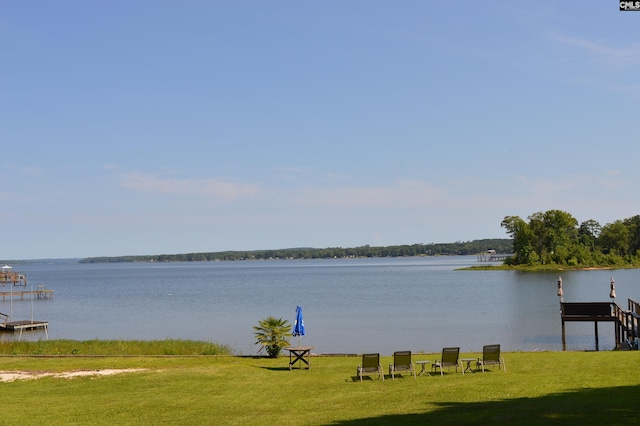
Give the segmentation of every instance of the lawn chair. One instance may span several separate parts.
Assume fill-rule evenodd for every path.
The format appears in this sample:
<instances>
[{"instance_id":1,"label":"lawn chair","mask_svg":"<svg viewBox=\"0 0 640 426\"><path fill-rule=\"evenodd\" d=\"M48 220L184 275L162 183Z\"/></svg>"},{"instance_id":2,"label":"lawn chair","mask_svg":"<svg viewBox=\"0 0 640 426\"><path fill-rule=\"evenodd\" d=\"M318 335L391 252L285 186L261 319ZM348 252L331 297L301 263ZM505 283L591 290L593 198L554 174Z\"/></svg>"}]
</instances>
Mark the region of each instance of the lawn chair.
<instances>
[{"instance_id":1,"label":"lawn chair","mask_svg":"<svg viewBox=\"0 0 640 426\"><path fill-rule=\"evenodd\" d=\"M443 348L441 358L439 361L437 359L432 365L432 369L440 369L441 377L443 374L443 368L448 368L455 367L456 373L459 366L464 375L464 369L463 369L459 359L459 355L460 347L450 347L446 348Z\"/></svg>"},{"instance_id":2,"label":"lawn chair","mask_svg":"<svg viewBox=\"0 0 640 426\"><path fill-rule=\"evenodd\" d=\"M396 351L393 356L394 356L393 364L389 364L389 373L394 381L395 377L395 372L408 371L414 375L415 380L416 376L414 365L411 359L411 351Z\"/></svg>"},{"instance_id":3,"label":"lawn chair","mask_svg":"<svg viewBox=\"0 0 640 426\"><path fill-rule=\"evenodd\" d=\"M493 345L487 345L483 346L483 354L482 358L479 358L477 362L477 369L481 368L483 373L485 366L490 365L498 365L498 371L501 365L506 373L506 366L500 352L500 344L495 344Z\"/></svg>"},{"instance_id":4,"label":"lawn chair","mask_svg":"<svg viewBox=\"0 0 640 426\"><path fill-rule=\"evenodd\" d=\"M380 353L372 353L370 354L362 354L362 364L357 367L357 373L362 383L362 376L365 374L377 373L382 380L384 380L384 375L382 367L380 363Z\"/></svg>"}]
</instances>

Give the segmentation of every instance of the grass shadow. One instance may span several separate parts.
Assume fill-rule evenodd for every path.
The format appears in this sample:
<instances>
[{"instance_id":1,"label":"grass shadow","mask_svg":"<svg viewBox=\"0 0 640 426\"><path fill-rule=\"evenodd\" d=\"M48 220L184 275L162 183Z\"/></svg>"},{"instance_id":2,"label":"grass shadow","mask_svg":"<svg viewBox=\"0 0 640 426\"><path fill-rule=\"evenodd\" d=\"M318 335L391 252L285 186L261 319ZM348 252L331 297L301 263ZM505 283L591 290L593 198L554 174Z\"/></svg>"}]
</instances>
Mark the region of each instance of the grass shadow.
<instances>
[{"instance_id":1,"label":"grass shadow","mask_svg":"<svg viewBox=\"0 0 640 426\"><path fill-rule=\"evenodd\" d=\"M436 403L437 408L421 413L398 415L388 415L329 423L333 425L380 425L397 424L408 425L441 424L481 425L500 424L536 425L565 424L596 425L615 425L640 424L640 405L637 401L640 393L640 386L625 386L623 387L578 389L560 393L556 393L534 398L520 398L468 403L455 402L449 403Z\"/></svg>"},{"instance_id":2,"label":"grass shadow","mask_svg":"<svg viewBox=\"0 0 640 426\"><path fill-rule=\"evenodd\" d=\"M413 375L408 373L405 375L397 373L395 375L395 379L398 379L403 380L409 378L416 380L415 379ZM385 374L385 380L389 380L393 381L394 380L391 375L387 374L386 376Z\"/></svg>"},{"instance_id":3,"label":"grass shadow","mask_svg":"<svg viewBox=\"0 0 640 426\"><path fill-rule=\"evenodd\" d=\"M279 367L261 366L259 368L271 371L291 371L298 370L300 369L296 368L290 370L288 366Z\"/></svg>"},{"instance_id":4,"label":"grass shadow","mask_svg":"<svg viewBox=\"0 0 640 426\"><path fill-rule=\"evenodd\" d=\"M376 375L378 374L374 375L373 374L371 375L363 375L362 377L362 381L381 381L383 380ZM352 383L353 382L360 382L360 377L356 375L357 376L351 376ZM384 380L387 380L387 376L385 374ZM389 378L390 380L390 375Z\"/></svg>"}]
</instances>

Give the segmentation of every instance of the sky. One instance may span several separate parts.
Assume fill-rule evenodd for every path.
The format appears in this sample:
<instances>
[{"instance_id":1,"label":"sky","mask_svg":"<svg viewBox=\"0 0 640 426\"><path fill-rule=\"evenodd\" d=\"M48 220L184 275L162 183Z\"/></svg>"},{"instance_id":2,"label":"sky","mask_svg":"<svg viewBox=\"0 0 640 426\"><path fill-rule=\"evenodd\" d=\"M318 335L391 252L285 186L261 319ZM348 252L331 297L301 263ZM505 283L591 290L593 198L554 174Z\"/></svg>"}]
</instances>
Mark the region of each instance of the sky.
<instances>
[{"instance_id":1,"label":"sky","mask_svg":"<svg viewBox=\"0 0 640 426\"><path fill-rule=\"evenodd\" d=\"M201 1L195 0L79 1L0 1L0 221L1 229L0 260L162 254L311 247L347 247L450 242L509 237L499 223L508 215L522 218L556 208L572 214L578 221L595 220L603 225L640 214L640 134L640 13L620 12L617 0L448 2L355 0L345 1Z\"/></svg>"}]
</instances>

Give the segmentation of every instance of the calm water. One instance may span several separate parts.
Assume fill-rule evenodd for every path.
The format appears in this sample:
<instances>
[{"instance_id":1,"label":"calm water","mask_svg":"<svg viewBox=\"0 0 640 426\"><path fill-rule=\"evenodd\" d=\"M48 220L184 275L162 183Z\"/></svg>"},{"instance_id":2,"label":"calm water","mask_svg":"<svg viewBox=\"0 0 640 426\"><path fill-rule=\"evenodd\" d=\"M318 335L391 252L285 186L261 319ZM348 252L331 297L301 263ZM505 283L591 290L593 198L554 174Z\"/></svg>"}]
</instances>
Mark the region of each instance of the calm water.
<instances>
[{"instance_id":1,"label":"calm water","mask_svg":"<svg viewBox=\"0 0 640 426\"><path fill-rule=\"evenodd\" d=\"M44 285L56 292L52 300L0 301L0 312L13 314L14 320L33 319L49 321L49 338L82 339L151 339L180 338L213 341L230 345L237 353L256 354L252 327L268 315L294 320L296 305L302 305L307 333L301 344L316 346L316 353L349 353L378 352L389 354L396 350L437 352L446 346L460 346L462 351L477 351L485 344L500 343L504 351L561 350L561 326L557 288L557 273L526 273L511 271L456 271L461 267L478 264L475 257L430 257L424 258L363 259L123 264L33 263L14 265L14 270L27 274L29 286ZM640 270L616 270L612 271L574 271L562 273L565 301L608 301L610 278L615 277L618 303L625 306L627 298L640 299ZM568 349L594 349L593 323L567 323ZM599 326L600 349L613 349L613 325L604 323ZM27 339L44 338L42 332L30 332Z\"/></svg>"}]
</instances>

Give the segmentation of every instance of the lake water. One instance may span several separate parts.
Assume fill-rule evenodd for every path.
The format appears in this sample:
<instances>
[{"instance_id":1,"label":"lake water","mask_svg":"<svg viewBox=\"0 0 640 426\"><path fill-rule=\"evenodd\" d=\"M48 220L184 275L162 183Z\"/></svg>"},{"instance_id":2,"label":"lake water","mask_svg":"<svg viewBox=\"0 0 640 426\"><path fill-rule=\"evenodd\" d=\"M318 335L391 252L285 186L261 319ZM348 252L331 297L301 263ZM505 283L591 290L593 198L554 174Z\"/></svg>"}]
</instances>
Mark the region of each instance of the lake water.
<instances>
[{"instance_id":1,"label":"lake water","mask_svg":"<svg viewBox=\"0 0 640 426\"><path fill-rule=\"evenodd\" d=\"M239 354L256 354L252 327L267 316L283 317L293 323L297 304L302 306L307 335L301 338L302 345L316 346L315 353L349 353L378 352L388 355L397 350L439 352L444 346L460 346L462 352L479 351L484 344L501 343L503 351L561 350L561 324L557 291L558 273L530 273L511 271L461 271L455 269L478 264L475 256L405 258L161 263L84 264L67 261L15 264L13 269L27 274L28 288L43 285L55 291L55 298L46 300L17 300L0 302L0 312L12 314L14 320L33 319L49 321L49 337L53 339L138 339L143 340L173 338L204 340L230 345ZM625 308L627 298L640 299L640 270L607 270L603 271L567 271L562 273L565 302L608 301L610 278L615 277L618 303ZM566 323L567 345L570 350L594 349L594 323ZM603 322L599 327L600 350L614 348L613 324ZM43 332L29 332L22 338L33 339L45 338ZM4 334L3 339L18 337Z\"/></svg>"}]
</instances>

